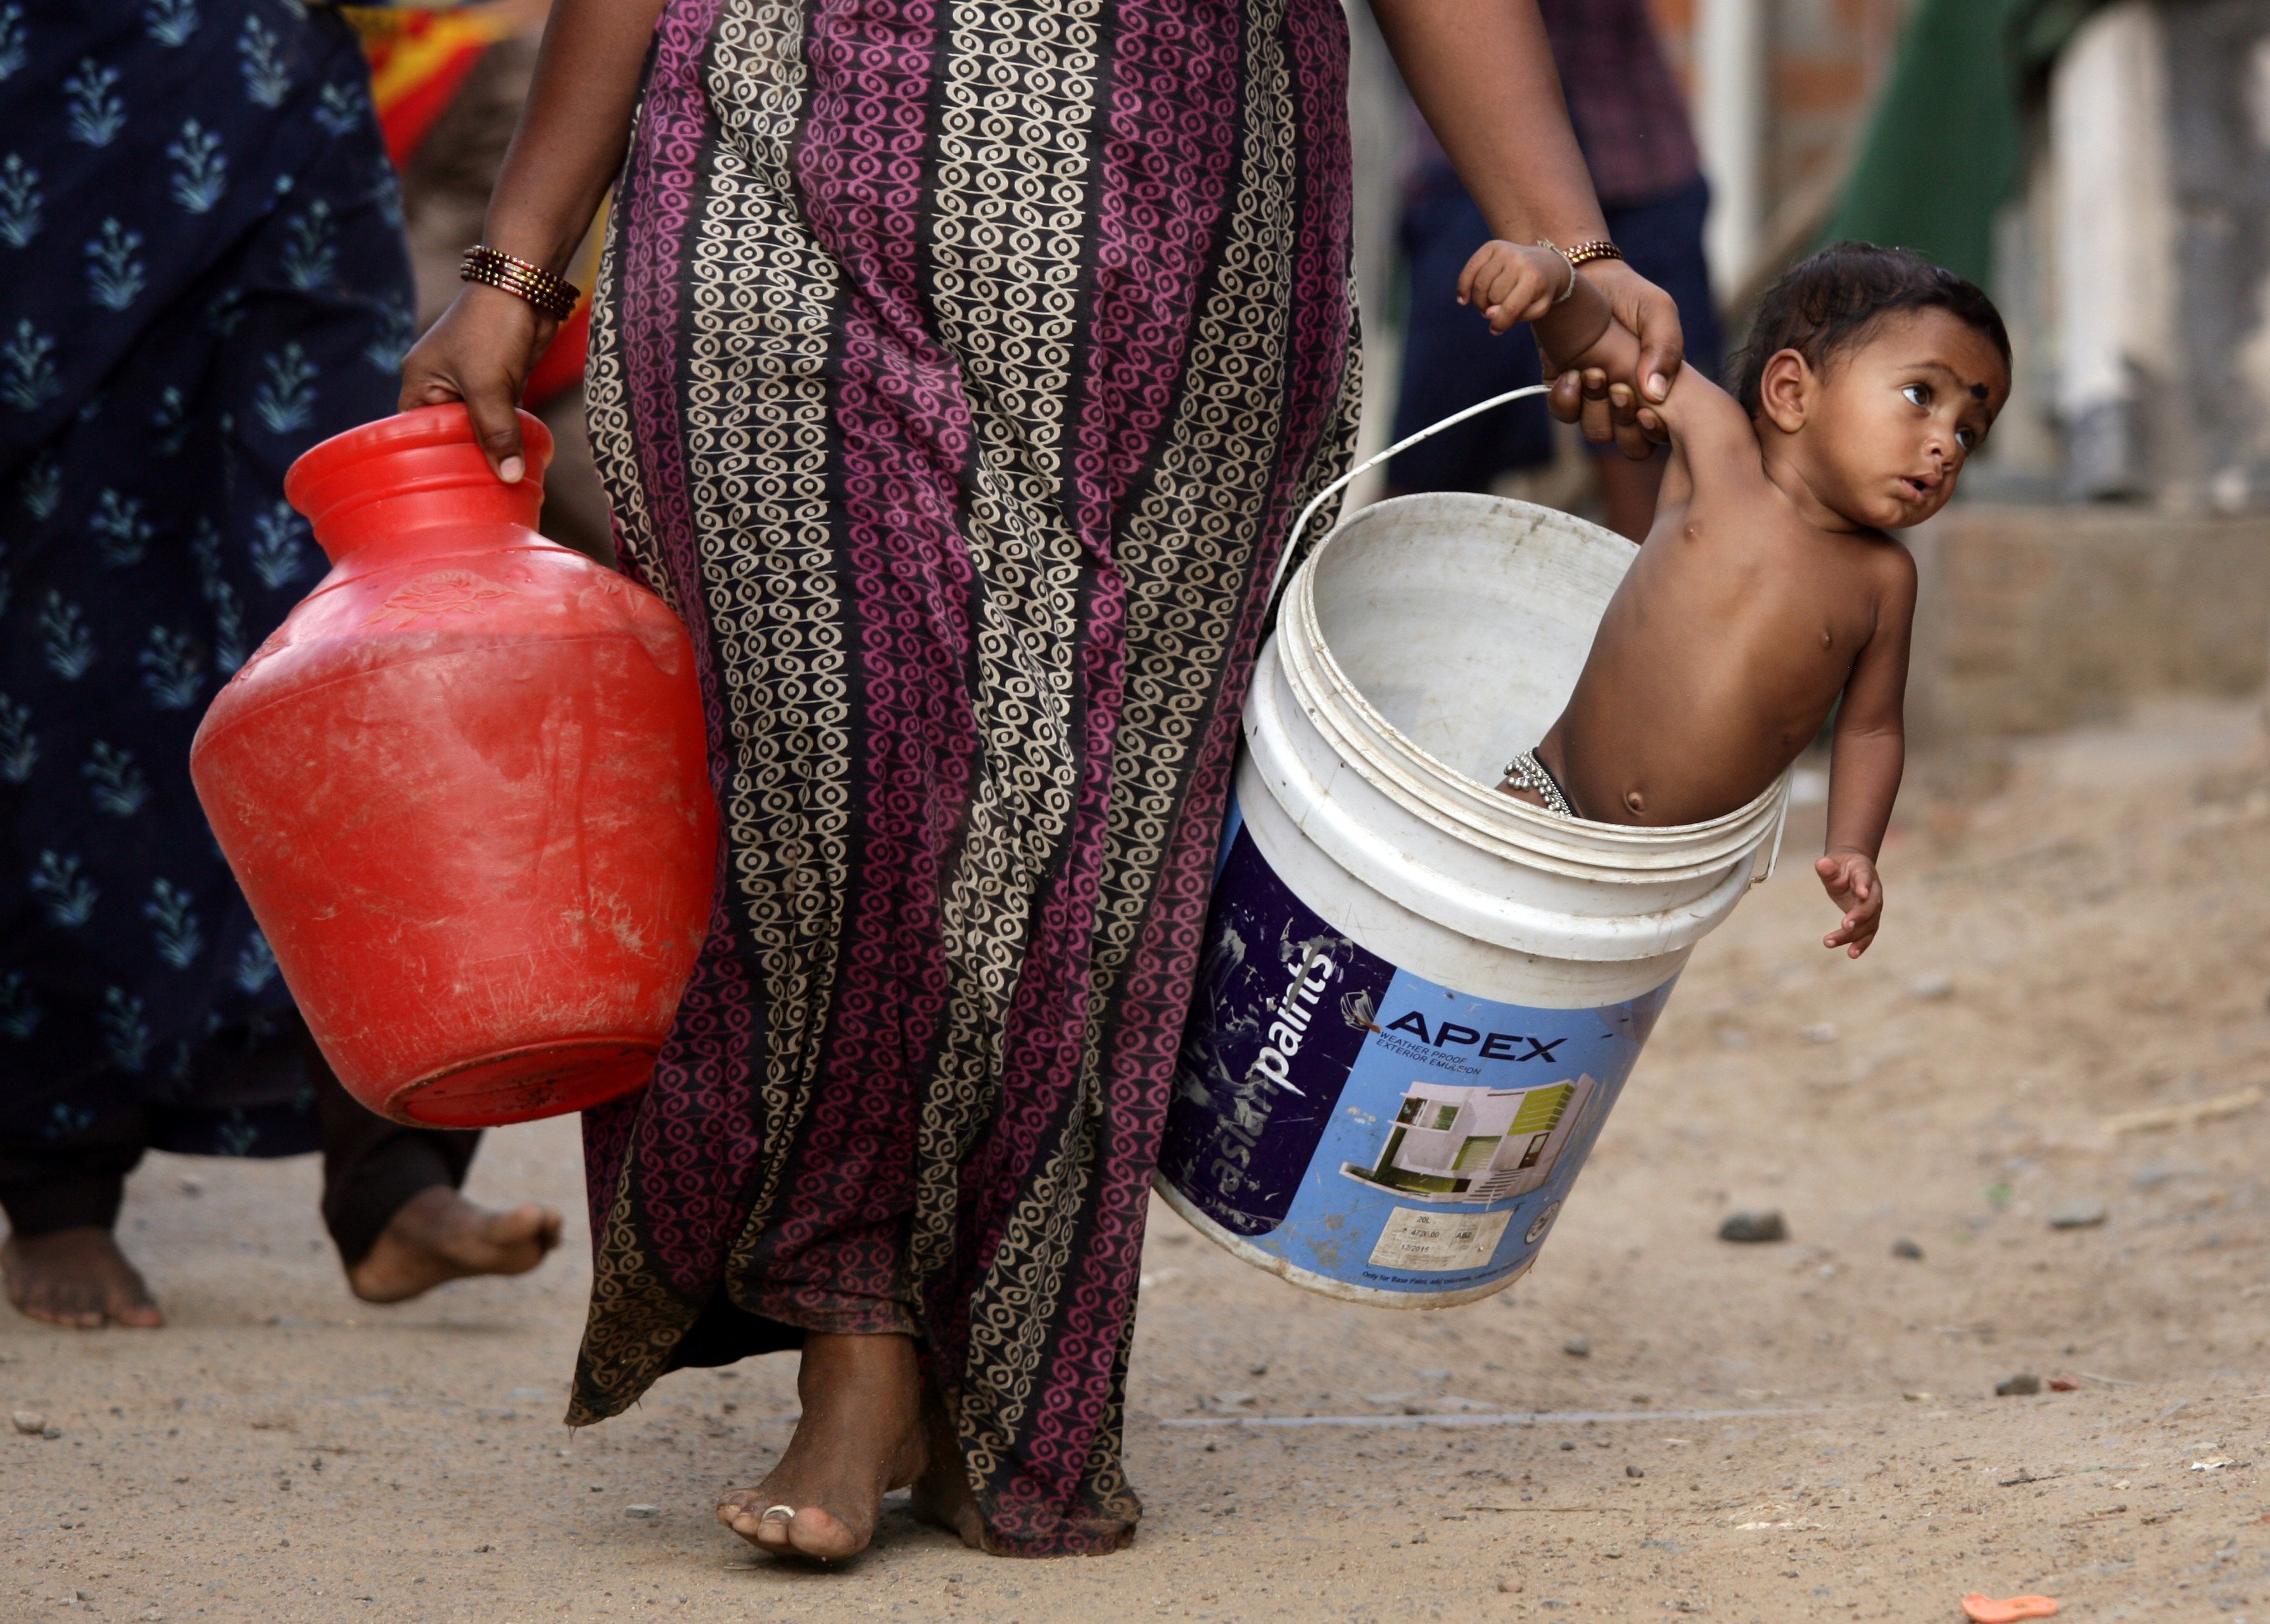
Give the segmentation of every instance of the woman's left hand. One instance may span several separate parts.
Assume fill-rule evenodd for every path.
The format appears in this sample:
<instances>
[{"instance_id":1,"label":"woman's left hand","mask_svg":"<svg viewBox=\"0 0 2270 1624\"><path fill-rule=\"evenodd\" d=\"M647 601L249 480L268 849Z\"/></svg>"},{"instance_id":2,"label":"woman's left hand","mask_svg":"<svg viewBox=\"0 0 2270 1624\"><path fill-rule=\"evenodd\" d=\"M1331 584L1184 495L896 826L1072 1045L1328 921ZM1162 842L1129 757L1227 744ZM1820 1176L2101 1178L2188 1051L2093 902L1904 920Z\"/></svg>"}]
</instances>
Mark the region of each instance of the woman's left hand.
<instances>
[{"instance_id":1,"label":"woman's left hand","mask_svg":"<svg viewBox=\"0 0 2270 1624\"><path fill-rule=\"evenodd\" d=\"M1547 399L1552 412L1562 421L1579 424L1587 440L1602 444L1613 439L1626 456L1644 461L1668 435L1658 414L1646 409L1665 400L1683 361L1683 335L1679 312L1671 297L1617 259L1589 262L1581 271L1608 300L1616 321L1639 338L1639 360L1635 378L1602 380L1595 371L1596 388L1587 389L1584 374L1574 370L1560 374Z\"/></svg>"}]
</instances>

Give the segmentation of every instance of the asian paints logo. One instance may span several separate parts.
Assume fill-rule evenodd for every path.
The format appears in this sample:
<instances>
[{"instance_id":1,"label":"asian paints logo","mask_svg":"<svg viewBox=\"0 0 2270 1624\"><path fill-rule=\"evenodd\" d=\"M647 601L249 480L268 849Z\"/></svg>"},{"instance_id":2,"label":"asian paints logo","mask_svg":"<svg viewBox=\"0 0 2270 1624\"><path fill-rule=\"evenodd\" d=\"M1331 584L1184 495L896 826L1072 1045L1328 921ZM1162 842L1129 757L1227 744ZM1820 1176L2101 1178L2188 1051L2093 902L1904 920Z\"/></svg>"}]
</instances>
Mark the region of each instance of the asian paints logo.
<instances>
[{"instance_id":1,"label":"asian paints logo","mask_svg":"<svg viewBox=\"0 0 2270 1624\"><path fill-rule=\"evenodd\" d=\"M1289 1081L1289 1061L1298 1051L1329 983L1341 973L1322 949L1314 949L1294 968L1289 984L1272 1011L1265 1044L1246 1073L1249 1086L1262 1078L1291 1093L1305 1096L1302 1091Z\"/></svg>"},{"instance_id":2,"label":"asian paints logo","mask_svg":"<svg viewBox=\"0 0 2270 1624\"><path fill-rule=\"evenodd\" d=\"M1267 1086L1305 1098L1305 1092L1289 1081L1289 1061L1298 1053L1327 986L1342 973L1321 948L1312 945L1294 967L1282 996L1260 1012L1267 1020L1266 1043L1231 1094L1227 1110L1218 1116L1209 1176L1225 1198L1256 1182L1250 1175L1257 1149L1272 1117L1275 1099Z\"/></svg>"}]
</instances>

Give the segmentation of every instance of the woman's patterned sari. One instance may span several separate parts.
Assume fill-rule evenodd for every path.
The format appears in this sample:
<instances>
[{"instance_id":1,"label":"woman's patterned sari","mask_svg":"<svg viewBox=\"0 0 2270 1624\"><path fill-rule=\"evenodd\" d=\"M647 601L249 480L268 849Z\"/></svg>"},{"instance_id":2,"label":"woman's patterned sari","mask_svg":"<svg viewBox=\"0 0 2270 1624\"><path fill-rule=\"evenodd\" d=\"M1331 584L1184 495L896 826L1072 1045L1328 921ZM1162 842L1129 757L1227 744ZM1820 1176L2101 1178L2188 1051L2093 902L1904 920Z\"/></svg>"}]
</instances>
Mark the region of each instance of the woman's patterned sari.
<instances>
[{"instance_id":1,"label":"woman's patterned sari","mask_svg":"<svg viewBox=\"0 0 2270 1624\"><path fill-rule=\"evenodd\" d=\"M725 842L710 943L651 1089L586 1119L597 1276L572 1419L619 1413L667 1368L788 1345L800 1330L914 1332L955 1409L963 1457L996 1549L1025 1555L1103 1550L1125 1541L1140 1510L1119 1466L1121 1404L1145 1211L1272 563L1298 503L1344 465L1354 424L1345 27L1337 0L673 0L663 20L613 220L596 329L590 411L626 565L676 604L700 650Z\"/></svg>"}]
</instances>

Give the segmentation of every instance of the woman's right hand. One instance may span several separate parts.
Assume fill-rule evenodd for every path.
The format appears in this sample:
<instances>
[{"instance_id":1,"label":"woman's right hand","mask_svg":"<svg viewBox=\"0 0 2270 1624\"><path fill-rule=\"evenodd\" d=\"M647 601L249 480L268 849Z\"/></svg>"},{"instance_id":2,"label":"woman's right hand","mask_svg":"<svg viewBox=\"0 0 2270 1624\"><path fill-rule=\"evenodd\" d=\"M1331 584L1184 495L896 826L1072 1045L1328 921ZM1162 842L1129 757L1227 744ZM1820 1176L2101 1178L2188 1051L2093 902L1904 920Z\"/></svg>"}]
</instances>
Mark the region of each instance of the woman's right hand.
<instances>
[{"instance_id":1,"label":"woman's right hand","mask_svg":"<svg viewBox=\"0 0 2270 1624\"><path fill-rule=\"evenodd\" d=\"M526 379L560 325L514 294L480 284L468 282L450 307L404 357L399 410L458 401L465 404L486 460L501 482L516 484L527 470L516 410Z\"/></svg>"},{"instance_id":2,"label":"woman's right hand","mask_svg":"<svg viewBox=\"0 0 2270 1624\"><path fill-rule=\"evenodd\" d=\"M1556 379L1547 399L1549 411L1560 420L1578 425L1587 440L1602 445L1613 441L1625 457L1645 461L1669 437L1659 413L1651 409L1665 400L1683 360L1683 330L1677 306L1667 294L1617 259L1588 263L1583 274L1606 296L1615 319L1637 339L1637 361L1630 377L1613 380L1602 368L1564 372Z\"/></svg>"}]
</instances>

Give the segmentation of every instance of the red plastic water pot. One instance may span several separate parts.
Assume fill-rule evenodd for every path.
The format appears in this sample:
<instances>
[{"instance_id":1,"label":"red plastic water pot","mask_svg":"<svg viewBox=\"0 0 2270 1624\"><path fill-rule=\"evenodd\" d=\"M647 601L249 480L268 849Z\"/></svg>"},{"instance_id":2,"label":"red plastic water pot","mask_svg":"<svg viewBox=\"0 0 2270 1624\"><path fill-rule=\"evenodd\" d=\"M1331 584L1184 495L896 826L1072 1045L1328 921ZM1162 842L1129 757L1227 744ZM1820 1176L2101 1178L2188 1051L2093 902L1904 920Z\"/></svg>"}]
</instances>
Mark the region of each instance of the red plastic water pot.
<instances>
[{"instance_id":1,"label":"red plastic water pot","mask_svg":"<svg viewBox=\"0 0 2270 1624\"><path fill-rule=\"evenodd\" d=\"M530 477L507 486L486 467L462 405L420 408L334 437L300 456L287 476L286 495L310 521L334 568L216 697L194 741L191 771L205 812L309 1027L346 1089L396 1121L456 1127L503 1123L582 1109L645 1085L701 945L711 905L719 823L708 775L705 726L687 633L660 598L534 531L552 439L538 420L522 413Z\"/></svg>"}]
</instances>

